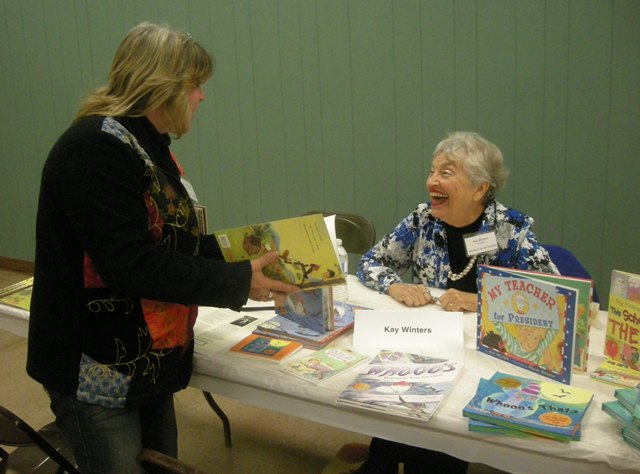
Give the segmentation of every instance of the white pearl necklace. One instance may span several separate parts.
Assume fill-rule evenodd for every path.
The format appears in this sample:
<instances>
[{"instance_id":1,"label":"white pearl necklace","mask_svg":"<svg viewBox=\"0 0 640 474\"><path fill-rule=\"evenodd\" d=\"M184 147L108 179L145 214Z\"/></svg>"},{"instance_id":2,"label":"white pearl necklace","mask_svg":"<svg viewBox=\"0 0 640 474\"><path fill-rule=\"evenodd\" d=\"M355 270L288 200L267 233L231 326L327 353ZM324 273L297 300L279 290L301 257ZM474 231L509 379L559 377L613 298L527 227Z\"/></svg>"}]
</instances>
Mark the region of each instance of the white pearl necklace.
<instances>
[{"instance_id":1,"label":"white pearl necklace","mask_svg":"<svg viewBox=\"0 0 640 474\"><path fill-rule=\"evenodd\" d=\"M449 270L448 277L451 281L455 281L459 280L468 274L473 267L477 259L477 255L474 255L469 261L468 263L461 273L455 274L450 270L452 269Z\"/></svg>"}]
</instances>

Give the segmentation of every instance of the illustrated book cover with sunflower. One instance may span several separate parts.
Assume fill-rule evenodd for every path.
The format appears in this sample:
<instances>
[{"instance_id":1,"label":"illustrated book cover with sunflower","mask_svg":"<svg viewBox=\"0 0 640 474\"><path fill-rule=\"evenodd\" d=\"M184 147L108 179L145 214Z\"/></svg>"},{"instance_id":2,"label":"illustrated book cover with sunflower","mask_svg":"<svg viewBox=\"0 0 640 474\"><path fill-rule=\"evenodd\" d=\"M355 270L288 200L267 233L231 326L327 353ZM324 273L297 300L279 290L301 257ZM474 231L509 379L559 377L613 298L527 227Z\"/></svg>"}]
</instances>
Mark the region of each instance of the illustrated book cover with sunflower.
<instances>
[{"instance_id":1,"label":"illustrated book cover with sunflower","mask_svg":"<svg viewBox=\"0 0 640 474\"><path fill-rule=\"evenodd\" d=\"M337 402L342 405L351 406L424 421L428 421L441 403L450 392L462 370L463 365L461 361L433 358L421 355L387 351L380 352L369 364L362 366L359 372L350 384L339 395Z\"/></svg>"},{"instance_id":2,"label":"illustrated book cover with sunflower","mask_svg":"<svg viewBox=\"0 0 640 474\"><path fill-rule=\"evenodd\" d=\"M515 430L561 441L579 441L581 432L581 423L593 397L593 393L587 390L562 384L496 372L491 379L480 379L475 395L463 409L463 417L490 424L510 430Z\"/></svg>"},{"instance_id":3,"label":"illustrated book cover with sunflower","mask_svg":"<svg viewBox=\"0 0 640 474\"><path fill-rule=\"evenodd\" d=\"M280 362L299 350L303 347L301 343L252 334L250 334L229 349L231 353L236 354L245 355L275 362Z\"/></svg>"},{"instance_id":4,"label":"illustrated book cover with sunflower","mask_svg":"<svg viewBox=\"0 0 640 474\"><path fill-rule=\"evenodd\" d=\"M476 347L479 351L565 384L570 384L574 357L575 338L579 291L569 285L562 285L564 277L556 276L557 282L549 282L537 277L537 272L516 273L508 269L480 264L478 272L478 323Z\"/></svg>"},{"instance_id":5,"label":"illustrated book cover with sunflower","mask_svg":"<svg viewBox=\"0 0 640 474\"><path fill-rule=\"evenodd\" d=\"M226 261L235 262L257 258L271 251L277 251L280 257L277 261L263 268L263 272L266 276L306 288L310 288L344 283L346 278L341 269L334 244L322 214L313 214L216 231L214 233Z\"/></svg>"}]
</instances>

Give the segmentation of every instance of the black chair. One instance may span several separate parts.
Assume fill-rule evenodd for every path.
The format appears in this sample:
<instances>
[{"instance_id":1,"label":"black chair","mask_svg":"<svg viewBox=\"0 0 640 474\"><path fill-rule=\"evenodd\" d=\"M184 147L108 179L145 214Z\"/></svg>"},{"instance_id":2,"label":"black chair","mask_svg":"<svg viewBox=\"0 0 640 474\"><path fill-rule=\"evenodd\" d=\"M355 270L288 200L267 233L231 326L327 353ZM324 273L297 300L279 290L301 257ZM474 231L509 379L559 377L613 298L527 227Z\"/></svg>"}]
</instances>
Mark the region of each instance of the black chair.
<instances>
[{"instance_id":1,"label":"black chair","mask_svg":"<svg viewBox=\"0 0 640 474\"><path fill-rule=\"evenodd\" d=\"M0 474L6 474L8 466L8 454L5 450L0 447Z\"/></svg>"},{"instance_id":2,"label":"black chair","mask_svg":"<svg viewBox=\"0 0 640 474\"><path fill-rule=\"evenodd\" d=\"M16 472L61 473L66 472L72 474L79 473L70 448L55 425L55 423L51 423L36 431L31 426L9 410L4 407L0 406L0 445L16 447L8 456L8 462L7 467Z\"/></svg>"},{"instance_id":3,"label":"black chair","mask_svg":"<svg viewBox=\"0 0 640 474\"><path fill-rule=\"evenodd\" d=\"M592 279L591 275L572 252L561 246L547 244L542 245L547 251L552 261L558 268L561 275L588 279ZM593 293L593 301L599 304L599 297L594 284Z\"/></svg>"},{"instance_id":4,"label":"black chair","mask_svg":"<svg viewBox=\"0 0 640 474\"><path fill-rule=\"evenodd\" d=\"M344 213L321 211L312 211L305 213L305 215L316 214L321 214L324 216L335 215L336 237L341 239L343 246L347 252L362 254L368 251L375 244L375 228L373 224L367 217L360 215Z\"/></svg>"},{"instance_id":5,"label":"black chair","mask_svg":"<svg viewBox=\"0 0 640 474\"><path fill-rule=\"evenodd\" d=\"M204 472L177 459L154 450L144 448L138 456L138 461L145 470L147 474L204 474Z\"/></svg>"}]
</instances>

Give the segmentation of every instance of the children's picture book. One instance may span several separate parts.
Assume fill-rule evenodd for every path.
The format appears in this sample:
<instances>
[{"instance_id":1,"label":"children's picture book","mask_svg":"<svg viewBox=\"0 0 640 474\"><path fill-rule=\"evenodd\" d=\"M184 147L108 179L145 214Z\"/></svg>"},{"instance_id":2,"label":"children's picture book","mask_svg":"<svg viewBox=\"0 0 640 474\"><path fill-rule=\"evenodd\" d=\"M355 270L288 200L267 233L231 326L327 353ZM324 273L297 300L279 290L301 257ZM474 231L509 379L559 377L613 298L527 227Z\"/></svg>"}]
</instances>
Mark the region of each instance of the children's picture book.
<instances>
[{"instance_id":1,"label":"children's picture book","mask_svg":"<svg viewBox=\"0 0 640 474\"><path fill-rule=\"evenodd\" d=\"M618 386L632 388L640 384L640 371L634 370L629 367L623 362L610 359L605 359L590 375L592 379L609 384Z\"/></svg>"},{"instance_id":2,"label":"children's picture book","mask_svg":"<svg viewBox=\"0 0 640 474\"><path fill-rule=\"evenodd\" d=\"M329 343L333 341L340 336L347 333L353 329L356 311L371 309L364 307L344 302L333 301L334 313L334 329L323 333L311 329L296 322L279 315L278 315L258 325L254 333L274 337L301 342L307 347L317 349L324 347Z\"/></svg>"},{"instance_id":3,"label":"children's picture book","mask_svg":"<svg viewBox=\"0 0 640 474\"><path fill-rule=\"evenodd\" d=\"M593 393L587 390L562 384L496 372L491 379L480 379L476 393L463 410L463 416L471 419L562 441L579 440L581 423L593 397Z\"/></svg>"},{"instance_id":4,"label":"children's picture book","mask_svg":"<svg viewBox=\"0 0 640 474\"><path fill-rule=\"evenodd\" d=\"M440 404L450 392L462 370L463 362L452 360L428 358L425 362L379 362L380 358L374 358L370 363L362 367L351 383L339 395L337 403L428 422Z\"/></svg>"},{"instance_id":5,"label":"children's picture book","mask_svg":"<svg viewBox=\"0 0 640 474\"><path fill-rule=\"evenodd\" d=\"M640 428L634 422L633 416L619 400L613 400L602 403L602 410L617 421L624 428L640 436Z\"/></svg>"},{"instance_id":6,"label":"children's picture book","mask_svg":"<svg viewBox=\"0 0 640 474\"><path fill-rule=\"evenodd\" d=\"M282 306L276 306L276 314L319 333L323 334L335 328L334 317L334 309L332 292L332 287L321 287L317 288L311 288L290 294L285 300Z\"/></svg>"},{"instance_id":7,"label":"children's picture book","mask_svg":"<svg viewBox=\"0 0 640 474\"><path fill-rule=\"evenodd\" d=\"M9 306L23 310L28 311L30 310L30 306L33 283L33 277L31 277L1 289L0 290L0 304Z\"/></svg>"},{"instance_id":8,"label":"children's picture book","mask_svg":"<svg viewBox=\"0 0 640 474\"><path fill-rule=\"evenodd\" d=\"M485 433L520 438L530 438L536 436L536 435L522 431L493 424L472 419L468 419L468 431Z\"/></svg>"},{"instance_id":9,"label":"children's picture book","mask_svg":"<svg viewBox=\"0 0 640 474\"><path fill-rule=\"evenodd\" d=\"M476 347L479 351L549 378L561 383L570 384L574 355L575 329L578 299L578 291L573 288L538 279L533 272L526 274L515 274L508 269L480 264L478 274L478 323Z\"/></svg>"},{"instance_id":10,"label":"children's picture book","mask_svg":"<svg viewBox=\"0 0 640 474\"><path fill-rule=\"evenodd\" d=\"M593 296L593 280L589 279L558 275L514 269L508 269L508 272L518 275L520 274L559 285L575 288L578 292L575 336L573 369L584 372L587 371L590 324L591 319L589 314Z\"/></svg>"},{"instance_id":11,"label":"children's picture book","mask_svg":"<svg viewBox=\"0 0 640 474\"><path fill-rule=\"evenodd\" d=\"M344 283L346 278L340 267L335 247L322 214L313 214L216 231L214 233L227 263L257 258L271 251L277 251L280 257L277 261L263 268L263 272L266 276L307 288Z\"/></svg>"},{"instance_id":12,"label":"children's picture book","mask_svg":"<svg viewBox=\"0 0 640 474\"><path fill-rule=\"evenodd\" d=\"M254 334L250 334L229 349L231 353L240 354L276 362L280 362L286 358L299 350L303 347L300 343L293 341L288 341Z\"/></svg>"},{"instance_id":13,"label":"children's picture book","mask_svg":"<svg viewBox=\"0 0 640 474\"><path fill-rule=\"evenodd\" d=\"M619 401L630 414L632 424L640 430L640 385L635 388L620 388L615 390L614 393L615 398Z\"/></svg>"},{"instance_id":14,"label":"children's picture book","mask_svg":"<svg viewBox=\"0 0 640 474\"><path fill-rule=\"evenodd\" d=\"M288 374L306 381L316 384L323 382L363 362L368 359L367 355L356 352L348 348L336 345L331 345L296 360L292 360L280 366L280 370Z\"/></svg>"},{"instance_id":15,"label":"children's picture book","mask_svg":"<svg viewBox=\"0 0 640 474\"><path fill-rule=\"evenodd\" d=\"M612 271L604 351L605 356L610 360L618 362L628 369L640 375L640 275L630 273L617 270Z\"/></svg>"}]
</instances>

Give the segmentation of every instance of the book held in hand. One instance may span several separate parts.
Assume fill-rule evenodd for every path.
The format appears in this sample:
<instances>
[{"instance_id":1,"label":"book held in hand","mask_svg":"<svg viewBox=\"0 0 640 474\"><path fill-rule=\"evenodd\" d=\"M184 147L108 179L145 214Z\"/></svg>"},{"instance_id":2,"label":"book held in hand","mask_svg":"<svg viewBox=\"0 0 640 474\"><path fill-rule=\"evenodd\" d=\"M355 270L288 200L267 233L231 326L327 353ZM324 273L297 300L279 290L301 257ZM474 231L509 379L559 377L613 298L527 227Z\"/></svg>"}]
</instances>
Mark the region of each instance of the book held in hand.
<instances>
[{"instance_id":1,"label":"book held in hand","mask_svg":"<svg viewBox=\"0 0 640 474\"><path fill-rule=\"evenodd\" d=\"M564 277L557 276L558 283L546 281L537 277L536 272L518 273L504 268L479 264L478 275L478 323L476 347L481 352L547 377L561 383L570 384L574 357L575 329L577 312L578 290L570 286L558 284Z\"/></svg>"},{"instance_id":2,"label":"book held in hand","mask_svg":"<svg viewBox=\"0 0 640 474\"><path fill-rule=\"evenodd\" d=\"M229 349L231 353L245 355L275 362L279 362L301 349L303 346L298 342L272 338L267 336L262 336L254 334L250 334Z\"/></svg>"},{"instance_id":3,"label":"book held in hand","mask_svg":"<svg viewBox=\"0 0 640 474\"><path fill-rule=\"evenodd\" d=\"M263 268L263 273L268 277L296 285L302 288L307 288L344 283L346 278L341 269L334 245L322 214L313 214L216 231L214 233L226 261L235 262L254 259L272 251L277 251L280 257L277 261Z\"/></svg>"},{"instance_id":4,"label":"book held in hand","mask_svg":"<svg viewBox=\"0 0 640 474\"><path fill-rule=\"evenodd\" d=\"M309 355L296 360L289 361L281 366L280 370L288 374L293 376L315 384L325 381L365 361L369 357L344 347L333 345L316 351Z\"/></svg>"},{"instance_id":5,"label":"book held in hand","mask_svg":"<svg viewBox=\"0 0 640 474\"><path fill-rule=\"evenodd\" d=\"M463 416L478 421L561 441L579 440L581 423L593 397L593 393L587 390L562 384L496 372L491 379L480 379L476 393L463 410Z\"/></svg>"}]
</instances>

